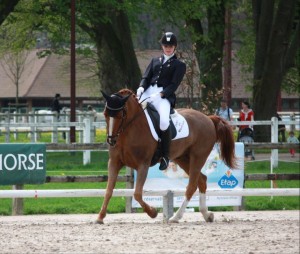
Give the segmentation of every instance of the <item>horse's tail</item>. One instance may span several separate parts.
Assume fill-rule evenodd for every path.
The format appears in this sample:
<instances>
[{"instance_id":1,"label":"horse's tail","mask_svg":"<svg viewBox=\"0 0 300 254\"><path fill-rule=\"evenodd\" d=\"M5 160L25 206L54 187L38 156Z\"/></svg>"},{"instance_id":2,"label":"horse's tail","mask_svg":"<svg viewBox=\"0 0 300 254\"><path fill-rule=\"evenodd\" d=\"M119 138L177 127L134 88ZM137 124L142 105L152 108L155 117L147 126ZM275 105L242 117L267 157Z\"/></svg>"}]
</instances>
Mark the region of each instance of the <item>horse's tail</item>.
<instances>
[{"instance_id":1,"label":"horse's tail","mask_svg":"<svg viewBox=\"0 0 300 254\"><path fill-rule=\"evenodd\" d=\"M221 157L227 165L231 168L237 168L237 162L235 154L235 144L233 132L231 127L228 122L218 116L214 115L209 116L209 117L213 122L215 126L217 137L217 142L220 142Z\"/></svg>"}]
</instances>

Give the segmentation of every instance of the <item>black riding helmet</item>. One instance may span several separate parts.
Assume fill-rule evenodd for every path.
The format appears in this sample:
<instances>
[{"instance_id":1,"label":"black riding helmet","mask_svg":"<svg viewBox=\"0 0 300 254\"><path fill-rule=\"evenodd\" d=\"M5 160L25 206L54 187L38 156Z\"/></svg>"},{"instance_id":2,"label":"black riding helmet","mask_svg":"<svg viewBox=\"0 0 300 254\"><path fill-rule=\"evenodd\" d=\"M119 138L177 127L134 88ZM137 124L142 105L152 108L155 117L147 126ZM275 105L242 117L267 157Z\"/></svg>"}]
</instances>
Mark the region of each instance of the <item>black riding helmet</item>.
<instances>
[{"instance_id":1,"label":"black riding helmet","mask_svg":"<svg viewBox=\"0 0 300 254\"><path fill-rule=\"evenodd\" d=\"M175 35L171 32L165 32L160 41L162 45L168 45L175 46L176 48L177 44L177 39Z\"/></svg>"}]
</instances>

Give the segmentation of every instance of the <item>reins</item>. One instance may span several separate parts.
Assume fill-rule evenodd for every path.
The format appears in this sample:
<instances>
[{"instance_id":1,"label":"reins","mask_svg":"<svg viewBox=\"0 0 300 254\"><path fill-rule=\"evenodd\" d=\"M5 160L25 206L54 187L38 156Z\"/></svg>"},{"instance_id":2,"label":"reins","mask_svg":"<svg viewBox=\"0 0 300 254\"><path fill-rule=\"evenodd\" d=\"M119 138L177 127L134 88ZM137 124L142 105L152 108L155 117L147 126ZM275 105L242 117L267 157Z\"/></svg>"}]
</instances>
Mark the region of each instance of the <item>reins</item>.
<instances>
[{"instance_id":1,"label":"reins","mask_svg":"<svg viewBox=\"0 0 300 254\"><path fill-rule=\"evenodd\" d=\"M141 104L147 99L149 98L146 98L146 99L139 103L137 103L141 106L142 110L143 111L141 111L132 118L123 129L123 131L133 122L143 113L144 113L145 109L147 109L148 105L148 102L145 108L142 108Z\"/></svg>"},{"instance_id":2,"label":"reins","mask_svg":"<svg viewBox=\"0 0 300 254\"><path fill-rule=\"evenodd\" d=\"M118 138L123 131L134 122L137 118L141 116L145 109L147 109L148 105L148 102L145 108L144 109L141 105L144 101L148 99L149 98L147 98L140 102L137 102L142 109L138 114L137 114L128 122L124 125L126 117L127 117L127 110L126 103L123 107L116 109L109 108L106 104L106 106L107 108L113 110L122 110L122 119L121 123L118 128L117 133L114 135L108 135L107 138L107 143L113 147L115 146Z\"/></svg>"}]
</instances>

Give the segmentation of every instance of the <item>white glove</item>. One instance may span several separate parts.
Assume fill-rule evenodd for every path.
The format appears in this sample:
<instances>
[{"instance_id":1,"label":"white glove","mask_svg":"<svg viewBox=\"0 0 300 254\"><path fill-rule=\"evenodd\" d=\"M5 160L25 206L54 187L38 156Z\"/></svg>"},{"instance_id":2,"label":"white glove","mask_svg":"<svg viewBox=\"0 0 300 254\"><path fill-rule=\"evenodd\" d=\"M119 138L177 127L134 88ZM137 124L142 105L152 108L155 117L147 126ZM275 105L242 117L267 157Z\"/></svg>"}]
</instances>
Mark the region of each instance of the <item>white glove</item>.
<instances>
[{"instance_id":1,"label":"white glove","mask_svg":"<svg viewBox=\"0 0 300 254\"><path fill-rule=\"evenodd\" d=\"M138 98L141 97L142 93L143 95L144 89L143 87L139 87L137 90L137 93L136 94Z\"/></svg>"}]
</instances>

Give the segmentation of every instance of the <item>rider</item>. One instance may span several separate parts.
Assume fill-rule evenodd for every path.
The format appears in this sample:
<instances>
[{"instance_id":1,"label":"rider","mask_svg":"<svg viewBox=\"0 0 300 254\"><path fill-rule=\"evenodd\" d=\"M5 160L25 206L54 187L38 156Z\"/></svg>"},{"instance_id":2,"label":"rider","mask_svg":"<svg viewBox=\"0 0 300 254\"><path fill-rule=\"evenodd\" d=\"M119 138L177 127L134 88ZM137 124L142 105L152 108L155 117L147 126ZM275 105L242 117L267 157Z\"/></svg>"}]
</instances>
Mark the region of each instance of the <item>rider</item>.
<instances>
[{"instance_id":1,"label":"rider","mask_svg":"<svg viewBox=\"0 0 300 254\"><path fill-rule=\"evenodd\" d=\"M170 119L170 109L175 107L176 98L175 93L185 74L186 70L186 64L177 59L175 52L177 45L177 37L171 32L166 32L162 37L160 41L162 46L163 54L161 57L153 58L147 68L143 76L138 89L137 90L137 97L140 97L140 101L145 100L151 102L158 112L160 116L161 143L162 149L162 157L159 169L164 170L168 167L169 161L169 148L171 140Z\"/></svg>"}]
</instances>

